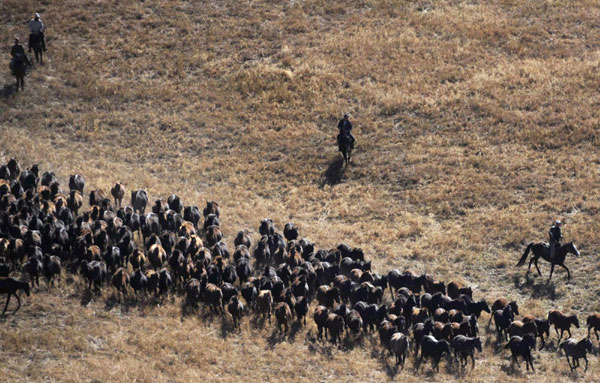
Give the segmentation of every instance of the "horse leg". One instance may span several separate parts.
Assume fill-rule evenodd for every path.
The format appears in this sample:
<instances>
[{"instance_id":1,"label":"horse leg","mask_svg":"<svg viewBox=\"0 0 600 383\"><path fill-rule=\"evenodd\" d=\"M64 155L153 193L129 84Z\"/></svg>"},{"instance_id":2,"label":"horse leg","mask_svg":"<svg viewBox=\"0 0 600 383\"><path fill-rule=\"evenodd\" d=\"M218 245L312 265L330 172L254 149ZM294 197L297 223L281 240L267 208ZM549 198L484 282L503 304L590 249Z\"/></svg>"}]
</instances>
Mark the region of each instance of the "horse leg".
<instances>
[{"instance_id":1,"label":"horse leg","mask_svg":"<svg viewBox=\"0 0 600 383\"><path fill-rule=\"evenodd\" d=\"M538 258L536 258L538 257L534 258L534 264L538 272L539 276L542 276L542 274L539 268L538 263Z\"/></svg>"},{"instance_id":2,"label":"horse leg","mask_svg":"<svg viewBox=\"0 0 600 383\"><path fill-rule=\"evenodd\" d=\"M600 341L600 337L598 333L596 328L594 328L596 337L597 337L597 340Z\"/></svg>"},{"instance_id":3,"label":"horse leg","mask_svg":"<svg viewBox=\"0 0 600 383\"><path fill-rule=\"evenodd\" d=\"M555 265L556 264L552 264L549 278L547 282L548 283L550 282L553 272Z\"/></svg>"},{"instance_id":4,"label":"horse leg","mask_svg":"<svg viewBox=\"0 0 600 383\"><path fill-rule=\"evenodd\" d=\"M533 372L534 371L535 371L533 364L532 357L530 353L528 355L528 361L531 366Z\"/></svg>"},{"instance_id":5,"label":"horse leg","mask_svg":"<svg viewBox=\"0 0 600 383\"><path fill-rule=\"evenodd\" d=\"M14 295L17 299L18 303L18 305L14 312L15 313L19 310L21 306L21 302L19 296L16 294L16 290L14 294Z\"/></svg>"},{"instance_id":6,"label":"horse leg","mask_svg":"<svg viewBox=\"0 0 600 383\"><path fill-rule=\"evenodd\" d=\"M519 368L520 368L520 364L516 355L513 355L513 359L515 363L516 363Z\"/></svg>"},{"instance_id":7,"label":"horse leg","mask_svg":"<svg viewBox=\"0 0 600 383\"><path fill-rule=\"evenodd\" d=\"M587 371L588 367L588 361L586 355L583 355L583 357L585 361L585 367L584 372Z\"/></svg>"},{"instance_id":8,"label":"horse leg","mask_svg":"<svg viewBox=\"0 0 600 383\"><path fill-rule=\"evenodd\" d=\"M7 294L7 299L6 304L2 313L2 315L3 317L6 311L10 300L11 294L9 294L11 293Z\"/></svg>"},{"instance_id":9,"label":"horse leg","mask_svg":"<svg viewBox=\"0 0 600 383\"><path fill-rule=\"evenodd\" d=\"M567 271L568 275L568 280L572 279L571 278L569 269L563 264L565 263L561 263L560 266L561 266Z\"/></svg>"}]
</instances>

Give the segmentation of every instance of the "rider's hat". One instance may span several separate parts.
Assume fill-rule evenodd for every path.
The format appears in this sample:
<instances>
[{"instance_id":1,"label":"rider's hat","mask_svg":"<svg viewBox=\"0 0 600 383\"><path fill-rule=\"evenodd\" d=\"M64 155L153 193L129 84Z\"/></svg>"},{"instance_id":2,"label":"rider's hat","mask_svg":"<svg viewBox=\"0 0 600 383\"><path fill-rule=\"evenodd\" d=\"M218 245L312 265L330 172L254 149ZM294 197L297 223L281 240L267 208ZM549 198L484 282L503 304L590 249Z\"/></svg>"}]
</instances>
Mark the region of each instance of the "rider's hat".
<instances>
[{"instance_id":1,"label":"rider's hat","mask_svg":"<svg viewBox=\"0 0 600 383\"><path fill-rule=\"evenodd\" d=\"M344 114L343 118L349 118L349 114Z\"/></svg>"},{"instance_id":2,"label":"rider's hat","mask_svg":"<svg viewBox=\"0 0 600 383\"><path fill-rule=\"evenodd\" d=\"M40 18L40 14L39 13L35 13L35 17Z\"/></svg>"},{"instance_id":3,"label":"rider's hat","mask_svg":"<svg viewBox=\"0 0 600 383\"><path fill-rule=\"evenodd\" d=\"M559 220L556 220L555 223L555 225L560 225L563 223Z\"/></svg>"},{"instance_id":4,"label":"rider's hat","mask_svg":"<svg viewBox=\"0 0 600 383\"><path fill-rule=\"evenodd\" d=\"M19 42L20 40L21 39L17 36L14 37L15 42Z\"/></svg>"}]
</instances>

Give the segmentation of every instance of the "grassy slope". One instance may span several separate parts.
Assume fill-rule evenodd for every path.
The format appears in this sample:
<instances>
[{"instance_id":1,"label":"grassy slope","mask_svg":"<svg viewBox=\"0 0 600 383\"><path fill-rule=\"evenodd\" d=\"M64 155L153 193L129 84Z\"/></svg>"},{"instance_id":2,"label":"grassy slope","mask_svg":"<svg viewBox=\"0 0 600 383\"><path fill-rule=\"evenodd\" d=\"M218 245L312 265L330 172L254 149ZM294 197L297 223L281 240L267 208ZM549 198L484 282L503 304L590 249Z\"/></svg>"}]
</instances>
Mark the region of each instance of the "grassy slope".
<instances>
[{"instance_id":1,"label":"grassy slope","mask_svg":"<svg viewBox=\"0 0 600 383\"><path fill-rule=\"evenodd\" d=\"M28 76L26 93L0 99L0 158L17 157L27 165L37 162L65 178L74 171L83 174L92 186L106 189L117 179L132 188L147 187L153 199L176 191L188 203L202 204L204 199L218 199L224 210L223 226L229 243L239 228L256 228L260 217L271 216L280 228L291 219L320 247L330 247L343 240L365 249L379 271L406 267L445 279L460 279L477 287L476 296L491 299L504 295L524 302L525 312L543 315L552 307L584 314L600 309L596 257L600 227L595 215L600 207L595 136L598 126L599 8L596 2L510 1L497 2L421 1L310 1L286 3L261 1L178 2L174 1L5 1L0 4L1 38L8 43L15 33L25 37L22 21L37 8L48 25L48 63ZM371 345L343 353L311 344L303 331L292 341L271 345L270 330L249 330L222 341L219 322L180 321L178 304L159 309L137 308L122 316L116 308L105 313L103 301L80 307L81 289L70 286L56 298L44 293L34 294L17 317L1 328L0 350L9 352L10 362L0 368L16 381L25 374L37 382L57 375L65 362L74 373L60 379L141 380L185 381L208 374L231 380L240 375L271 381L280 376L331 381L336 374L348 374L346 381L385 378L391 374L371 352ZM527 279L513 267L528 241L545 239L548 226L556 216L566 220L565 235L579 246L583 257L567 259L575 278L567 285L563 269L549 286L540 278ZM360 145L351 167L342 172L334 143L336 118L349 110ZM540 356L543 373L527 379L566 378L564 359L544 352ZM489 369L496 380L505 379L508 361L488 348L479 372ZM63 333L48 326L56 321L66 326ZM0 84L12 83L6 71L1 71ZM90 333L106 345L95 349ZM110 375L105 366L112 366L122 374ZM430 379L461 379L441 375ZM81 320L99 316L100 322ZM118 362L109 362L113 350ZM519 381L521 373L507 375Z\"/></svg>"}]
</instances>

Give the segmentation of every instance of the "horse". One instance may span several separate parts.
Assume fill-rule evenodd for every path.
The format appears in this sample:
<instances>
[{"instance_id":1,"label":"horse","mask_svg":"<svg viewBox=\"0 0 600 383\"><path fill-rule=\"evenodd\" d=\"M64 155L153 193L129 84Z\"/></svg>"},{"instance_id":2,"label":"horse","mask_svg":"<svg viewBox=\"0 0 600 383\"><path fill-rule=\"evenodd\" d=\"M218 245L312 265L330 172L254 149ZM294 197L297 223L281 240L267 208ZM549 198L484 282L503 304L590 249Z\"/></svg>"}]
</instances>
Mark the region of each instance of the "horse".
<instances>
[{"instance_id":1,"label":"horse","mask_svg":"<svg viewBox=\"0 0 600 383\"><path fill-rule=\"evenodd\" d=\"M42 36L38 34L36 35L31 35L31 47L34 51L36 62L42 65L43 65L43 61L42 52L43 52L42 45Z\"/></svg>"},{"instance_id":2,"label":"horse","mask_svg":"<svg viewBox=\"0 0 600 383\"><path fill-rule=\"evenodd\" d=\"M522 355L526 363L527 371L530 365L533 371L535 371L532 361L531 349L535 350L535 339L532 334L527 334L522 337L516 336L512 336L509 342L503 347L506 349L510 349L511 351L513 364L515 362L520 366L516 356Z\"/></svg>"},{"instance_id":3,"label":"horse","mask_svg":"<svg viewBox=\"0 0 600 383\"><path fill-rule=\"evenodd\" d=\"M560 328L560 336L558 342L562 339L564 333L566 330L570 338L572 336L570 330L571 325L573 325L577 328L581 327L580 326L577 316L574 314L570 316L567 316L558 310L551 310L548 315L548 321L549 325L554 325L557 335L559 335L558 331Z\"/></svg>"},{"instance_id":4,"label":"horse","mask_svg":"<svg viewBox=\"0 0 600 383\"><path fill-rule=\"evenodd\" d=\"M455 356L458 360L458 356L460 356L460 366L465 368L468 363L468 357L470 356L472 360L472 367L475 368L475 363L474 358L475 350L478 350L481 354L482 350L482 345L481 341L479 337L475 337L471 338L463 335L458 335L453 338L451 342L451 346L454 351Z\"/></svg>"},{"instance_id":5,"label":"horse","mask_svg":"<svg viewBox=\"0 0 600 383\"><path fill-rule=\"evenodd\" d=\"M421 352L420 357L418 361L415 365L415 370L418 370L421 365L423 359L432 358L432 370L439 370L439 363L442 356L444 354L450 355L450 345L446 340L442 340L438 341L434 337L430 335L425 335L421 341Z\"/></svg>"},{"instance_id":6,"label":"horse","mask_svg":"<svg viewBox=\"0 0 600 383\"><path fill-rule=\"evenodd\" d=\"M24 79L26 72L26 67L29 62L26 56L22 54L16 54L14 58L11 60L10 67L14 76L16 77L16 91L18 92L20 84L22 92L24 89Z\"/></svg>"},{"instance_id":7,"label":"horse","mask_svg":"<svg viewBox=\"0 0 600 383\"><path fill-rule=\"evenodd\" d=\"M341 152L346 166L347 166L350 161L351 157L352 149L352 143L351 139L349 135L338 135L338 139L337 137L339 151Z\"/></svg>"},{"instance_id":8,"label":"horse","mask_svg":"<svg viewBox=\"0 0 600 383\"><path fill-rule=\"evenodd\" d=\"M534 264L540 276L542 275L538 265L538 261L540 257L551 263L551 270L548 282L550 282L554 269L555 265L561 265L567 272L569 281L571 278L569 269L564 264L566 255L570 253L579 256L580 254L575 245L571 242L565 244L556 249L555 254L553 259L550 258L550 250L548 245L541 242L535 243L531 242L527 247L523 255L516 266L518 267L524 264L530 251L534 254L529 263L528 271L529 273L532 263Z\"/></svg>"},{"instance_id":9,"label":"horse","mask_svg":"<svg viewBox=\"0 0 600 383\"><path fill-rule=\"evenodd\" d=\"M503 336L504 338L508 340L508 330L511 324L514 320L514 314L510 305L506 305L502 310L496 310L493 314L494 323L495 323L498 334L498 339Z\"/></svg>"},{"instance_id":10,"label":"horse","mask_svg":"<svg viewBox=\"0 0 600 383\"><path fill-rule=\"evenodd\" d=\"M588 365L588 361L586 356L588 352L592 352L593 349L591 340L589 338L585 338L578 342L574 338L570 338L560 344L560 348L564 350L566 358L572 371L580 366L579 359L582 358L585 360L585 367L584 371L587 371ZM572 359L572 364L569 358L570 355Z\"/></svg>"},{"instance_id":11,"label":"horse","mask_svg":"<svg viewBox=\"0 0 600 383\"><path fill-rule=\"evenodd\" d=\"M18 290L23 290L30 297L30 288L28 282L23 282L13 278L8 277L6 278L0 278L0 294L7 293L7 299L6 304L2 313L2 316L4 316L8 306L11 296L13 295L17 298L18 306L14 313L20 309L21 303L19 296L16 294Z\"/></svg>"},{"instance_id":12,"label":"horse","mask_svg":"<svg viewBox=\"0 0 600 383\"><path fill-rule=\"evenodd\" d=\"M600 328L600 314L596 313L591 315L587 317L588 333L588 338L590 338L590 332L593 327L596 336L598 341L600 341L600 337L598 333L598 329Z\"/></svg>"}]
</instances>

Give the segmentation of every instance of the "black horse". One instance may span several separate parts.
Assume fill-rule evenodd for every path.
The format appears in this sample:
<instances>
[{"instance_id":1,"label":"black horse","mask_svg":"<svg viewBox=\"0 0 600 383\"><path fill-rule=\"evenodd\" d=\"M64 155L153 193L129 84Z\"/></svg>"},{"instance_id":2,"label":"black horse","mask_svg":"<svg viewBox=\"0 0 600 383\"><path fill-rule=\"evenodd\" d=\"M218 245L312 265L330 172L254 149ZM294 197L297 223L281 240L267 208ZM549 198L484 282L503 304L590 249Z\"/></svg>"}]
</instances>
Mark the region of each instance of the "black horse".
<instances>
[{"instance_id":1,"label":"black horse","mask_svg":"<svg viewBox=\"0 0 600 383\"><path fill-rule=\"evenodd\" d=\"M533 254L533 256L529 263L528 273L533 262L540 276L542 275L538 265L538 261L540 257L551 263L551 270L548 282L551 280L555 265L560 265L568 272L568 281L571 278L569 269L564 264L566 255L570 253L579 256L580 254L576 247L572 242L564 244L555 250L554 258L550 258L550 250L548 245L541 242L535 243L531 242L527 247L523 255L517 264L517 267L521 266L525 263L530 250Z\"/></svg>"},{"instance_id":2,"label":"black horse","mask_svg":"<svg viewBox=\"0 0 600 383\"><path fill-rule=\"evenodd\" d=\"M16 54L11 61L10 68L17 81L16 86L17 93L20 85L22 91L24 89L24 79L26 72L26 66L28 65L29 61L24 54Z\"/></svg>"},{"instance_id":3,"label":"black horse","mask_svg":"<svg viewBox=\"0 0 600 383\"><path fill-rule=\"evenodd\" d=\"M352 151L352 141L350 136L348 135L343 135L339 134L337 138L338 146L339 150L342 154L344 161L346 165L347 166L350 160Z\"/></svg>"},{"instance_id":4,"label":"black horse","mask_svg":"<svg viewBox=\"0 0 600 383\"><path fill-rule=\"evenodd\" d=\"M28 283L20 281L16 279L7 277L8 278L0 278L0 294L7 294L7 299L6 304L3 311L1 315L3 316L6 311L12 295L14 295L18 302L18 306L15 312L19 309L21 305L21 301L18 295L16 294L18 290L23 290L30 297L30 287Z\"/></svg>"},{"instance_id":5,"label":"black horse","mask_svg":"<svg viewBox=\"0 0 600 383\"><path fill-rule=\"evenodd\" d=\"M42 36L38 34L39 35L31 35L30 47L34 50L36 62L43 65L43 55Z\"/></svg>"}]
</instances>

